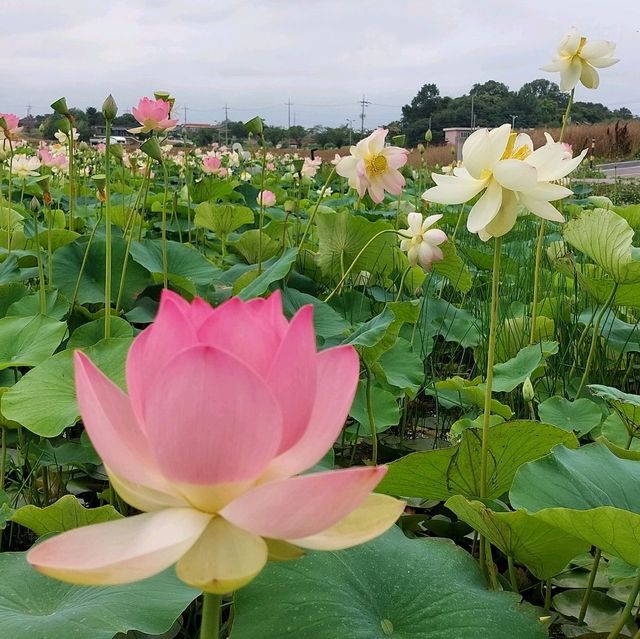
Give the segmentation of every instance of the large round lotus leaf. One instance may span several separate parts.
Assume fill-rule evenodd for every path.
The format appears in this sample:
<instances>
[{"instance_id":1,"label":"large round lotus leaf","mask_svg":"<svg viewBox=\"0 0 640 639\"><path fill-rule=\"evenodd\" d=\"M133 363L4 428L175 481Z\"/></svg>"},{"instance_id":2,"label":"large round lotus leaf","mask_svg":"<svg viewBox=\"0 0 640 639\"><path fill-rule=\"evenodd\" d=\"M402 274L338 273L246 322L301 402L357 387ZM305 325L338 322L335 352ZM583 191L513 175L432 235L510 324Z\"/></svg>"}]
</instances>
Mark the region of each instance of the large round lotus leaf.
<instances>
[{"instance_id":1,"label":"large round lotus leaf","mask_svg":"<svg viewBox=\"0 0 640 639\"><path fill-rule=\"evenodd\" d=\"M563 530L536 518L525 511L505 512L494 512L478 501L470 501L458 494L447 501L445 505L461 519L470 525L503 552L525 565L540 579L547 579L557 574L576 556L589 550L591 545L582 539L569 535Z\"/></svg>"},{"instance_id":2,"label":"large round lotus leaf","mask_svg":"<svg viewBox=\"0 0 640 639\"><path fill-rule=\"evenodd\" d=\"M338 552L318 552L297 561L269 564L256 580L236 593L236 615L231 639L454 639L542 639L548 636L537 619L519 608L518 599L510 594L488 591L475 561L464 551L447 541L433 539L409 540L395 527L383 536L365 545Z\"/></svg>"},{"instance_id":3,"label":"large round lotus leaf","mask_svg":"<svg viewBox=\"0 0 640 639\"><path fill-rule=\"evenodd\" d=\"M88 255L83 270L82 266L89 239L83 237L55 251L53 258L53 274L55 284L69 300L73 299L80 271L82 275L77 290L76 302L80 304L103 303L105 295L105 260L106 244L104 239L93 239L88 251ZM133 300L152 282L149 273L128 255L122 302L125 311L133 307ZM115 303L118 295L126 249L126 243L122 238L114 237L112 243L112 302Z\"/></svg>"},{"instance_id":4,"label":"large round lotus leaf","mask_svg":"<svg viewBox=\"0 0 640 639\"><path fill-rule=\"evenodd\" d=\"M65 323L43 315L38 315L30 317L6 317L0 320L0 370L11 367L28 366L35 366L48 358L60 344L67 330Z\"/></svg>"},{"instance_id":5,"label":"large round lotus leaf","mask_svg":"<svg viewBox=\"0 0 640 639\"><path fill-rule=\"evenodd\" d=\"M560 396L553 396L538 405L538 412L540 419L544 422L558 427L568 431L574 431L580 436L589 432L599 425L602 419L602 412L598 405L592 401L584 398L570 401Z\"/></svg>"},{"instance_id":6,"label":"large round lotus leaf","mask_svg":"<svg viewBox=\"0 0 640 639\"><path fill-rule=\"evenodd\" d=\"M390 464L386 475L377 490L386 494L444 500L457 494L470 498L476 498L480 496L479 475L482 430L469 428L464 431L460 443L448 448L410 454ZM571 447L578 447L578 442L573 434L552 426L528 420L519 420L498 424L490 429L488 476L488 498L498 498L508 491L515 473L521 465L544 455L556 445L562 443Z\"/></svg>"},{"instance_id":7,"label":"large round lotus leaf","mask_svg":"<svg viewBox=\"0 0 640 639\"><path fill-rule=\"evenodd\" d=\"M154 635L163 633L170 629L176 619L199 593L178 580L172 569L146 580L120 586L98 587L76 586L45 577L29 566L23 553L2 553L0 559L0 636L13 639L112 639L116 633L137 630Z\"/></svg>"},{"instance_id":8,"label":"large round lotus leaf","mask_svg":"<svg viewBox=\"0 0 640 639\"><path fill-rule=\"evenodd\" d=\"M58 435L66 428L75 424L79 417L79 410L76 403L73 366L73 351L68 349L50 357L25 375L2 396L2 413L6 418L17 422L32 432L45 437L52 437ZM124 364L128 350L131 344L131 338L109 338L83 350L98 367L115 382L124 388Z\"/></svg>"},{"instance_id":9,"label":"large round lotus leaf","mask_svg":"<svg viewBox=\"0 0 640 639\"><path fill-rule=\"evenodd\" d=\"M558 445L549 455L521 467L514 480L510 495L511 505L531 511L538 518L562 529L574 536L579 537L634 566L640 565L640 461L619 458L603 443L594 443L573 451Z\"/></svg>"}]
</instances>

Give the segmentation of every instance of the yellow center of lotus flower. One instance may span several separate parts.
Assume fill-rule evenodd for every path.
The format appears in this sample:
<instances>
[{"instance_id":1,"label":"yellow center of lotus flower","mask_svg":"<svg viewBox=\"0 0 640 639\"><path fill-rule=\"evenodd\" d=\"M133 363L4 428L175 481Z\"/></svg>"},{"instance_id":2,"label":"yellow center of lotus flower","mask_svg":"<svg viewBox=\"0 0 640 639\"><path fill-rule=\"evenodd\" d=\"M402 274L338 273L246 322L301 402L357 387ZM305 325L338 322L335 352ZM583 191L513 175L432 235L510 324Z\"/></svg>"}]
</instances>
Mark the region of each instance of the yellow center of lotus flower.
<instances>
[{"instance_id":1,"label":"yellow center of lotus flower","mask_svg":"<svg viewBox=\"0 0 640 639\"><path fill-rule=\"evenodd\" d=\"M388 164L387 160L385 156L381 154L377 154L372 156L365 161L367 173L373 176L377 176L383 174L387 170Z\"/></svg>"},{"instance_id":2,"label":"yellow center of lotus flower","mask_svg":"<svg viewBox=\"0 0 640 639\"><path fill-rule=\"evenodd\" d=\"M513 159L524 160L531 153L531 149L525 145L516 148L515 145L518 133L511 133L507 145L503 154L500 160Z\"/></svg>"}]
</instances>

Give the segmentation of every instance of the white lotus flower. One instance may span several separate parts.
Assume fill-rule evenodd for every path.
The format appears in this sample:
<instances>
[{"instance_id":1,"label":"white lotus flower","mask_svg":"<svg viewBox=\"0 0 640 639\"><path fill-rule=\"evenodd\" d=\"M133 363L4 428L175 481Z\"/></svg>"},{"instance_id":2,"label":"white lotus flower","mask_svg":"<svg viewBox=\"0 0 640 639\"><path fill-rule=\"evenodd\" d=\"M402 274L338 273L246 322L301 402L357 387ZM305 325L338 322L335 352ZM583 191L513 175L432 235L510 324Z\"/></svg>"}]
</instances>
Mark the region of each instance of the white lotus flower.
<instances>
[{"instance_id":1,"label":"white lotus flower","mask_svg":"<svg viewBox=\"0 0 640 639\"><path fill-rule=\"evenodd\" d=\"M494 130L480 129L471 134L463 146L463 167L453 168L453 175L431 174L436 186L427 190L422 196L425 200L442 204L460 204L468 201L483 191L484 195L473 205L466 225L471 233L477 233L482 240L504 235L514 226L519 212L524 208L541 218L561 222L565 219L550 202L562 199L572 194L571 190L554 182L566 176L578 166L588 150L573 159L569 145L554 142L550 135L546 134L547 143L534 151L531 139L528 135L512 133L510 124L506 124Z\"/></svg>"},{"instance_id":2,"label":"white lotus flower","mask_svg":"<svg viewBox=\"0 0 640 639\"><path fill-rule=\"evenodd\" d=\"M408 229L399 232L405 239L401 240L400 249L407 252L408 260L411 266L421 265L424 270L430 270L432 262L443 260L444 256L439 246L448 239L446 234L441 229L431 229L430 227L443 217L439 214L426 217L423 222L423 216L416 212L410 212L408 216Z\"/></svg>"},{"instance_id":3,"label":"white lotus flower","mask_svg":"<svg viewBox=\"0 0 640 639\"><path fill-rule=\"evenodd\" d=\"M546 71L559 71L561 79L560 84L560 90L567 92L573 90L579 81L587 88L596 89L599 84L599 75L595 68L605 68L613 65L620 60L612 57L616 47L615 43L603 40L597 40L589 41L573 27L559 44L558 53L549 64L540 68Z\"/></svg>"},{"instance_id":4,"label":"white lotus flower","mask_svg":"<svg viewBox=\"0 0 640 639\"><path fill-rule=\"evenodd\" d=\"M41 164L40 160L35 156L28 157L23 154L15 154L11 160L11 168L13 176L20 179L26 179L26 178L38 175L37 170L40 168Z\"/></svg>"},{"instance_id":5,"label":"white lotus flower","mask_svg":"<svg viewBox=\"0 0 640 639\"><path fill-rule=\"evenodd\" d=\"M69 138L68 134L61 130L58 130L54 135L57 140L62 144L68 144ZM72 129L73 140L76 141L79 139L79 134L76 128Z\"/></svg>"}]
</instances>

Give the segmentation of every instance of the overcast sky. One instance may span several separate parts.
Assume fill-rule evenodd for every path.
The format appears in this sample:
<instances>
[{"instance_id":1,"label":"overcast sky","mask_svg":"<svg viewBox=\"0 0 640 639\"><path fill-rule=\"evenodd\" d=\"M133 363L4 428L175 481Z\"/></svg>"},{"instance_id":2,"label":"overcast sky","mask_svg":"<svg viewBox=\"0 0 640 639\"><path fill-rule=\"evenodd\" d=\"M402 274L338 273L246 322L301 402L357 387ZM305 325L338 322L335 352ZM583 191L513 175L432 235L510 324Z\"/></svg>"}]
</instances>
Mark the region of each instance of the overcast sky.
<instances>
[{"instance_id":1,"label":"overcast sky","mask_svg":"<svg viewBox=\"0 0 640 639\"><path fill-rule=\"evenodd\" d=\"M473 0L311 0L63 0L24 0L14 4L0 39L0 110L25 115L29 104L33 113L45 113L52 101L64 94L72 107L100 106L107 93L112 92L122 112L130 109L140 97L164 89L175 95L180 117L191 122L209 123L224 119L223 105L228 104L230 119L245 120L260 113L269 123L287 125L289 98L293 123L338 125L352 118L357 127L363 93L372 104L367 108L366 126L370 128L401 117L400 106L410 101L424 83L435 82L444 96L466 94L473 83L492 79L504 82L513 89L540 76L556 81L556 75L538 70L552 56L562 35L573 25L589 38L616 41L619 64L602 72L599 90L577 89L576 99L601 102L614 109L625 105L640 114L640 0Z\"/></svg>"}]
</instances>

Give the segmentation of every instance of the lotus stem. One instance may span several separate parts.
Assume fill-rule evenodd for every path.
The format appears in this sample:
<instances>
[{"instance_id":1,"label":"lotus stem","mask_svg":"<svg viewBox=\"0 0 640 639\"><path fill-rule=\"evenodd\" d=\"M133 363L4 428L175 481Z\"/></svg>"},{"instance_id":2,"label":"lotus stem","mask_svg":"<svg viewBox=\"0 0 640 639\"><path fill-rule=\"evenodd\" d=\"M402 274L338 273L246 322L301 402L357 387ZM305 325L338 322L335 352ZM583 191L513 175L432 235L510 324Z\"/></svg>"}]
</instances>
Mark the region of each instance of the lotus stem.
<instances>
[{"instance_id":1,"label":"lotus stem","mask_svg":"<svg viewBox=\"0 0 640 639\"><path fill-rule=\"evenodd\" d=\"M383 234L390 233L398 234L399 232L394 229L384 229L373 236L362 248L358 253L355 258L342 276L341 279L337 285L323 301L326 303L331 299L342 286L344 282L353 269L354 266L358 261L364 252L369 246L370 244ZM343 258L343 252L339 255Z\"/></svg>"},{"instance_id":2,"label":"lotus stem","mask_svg":"<svg viewBox=\"0 0 640 639\"><path fill-rule=\"evenodd\" d=\"M333 168L329 174L322 188L317 201L308 220L304 231L301 239L298 245L300 251L313 223L320 204L323 198L324 194L335 174L335 168Z\"/></svg>"},{"instance_id":3,"label":"lotus stem","mask_svg":"<svg viewBox=\"0 0 640 639\"><path fill-rule=\"evenodd\" d=\"M640 570L639 570L624 608L616 624L607 637L607 639L617 639L627 622L631 614L635 602L640 591Z\"/></svg>"},{"instance_id":4,"label":"lotus stem","mask_svg":"<svg viewBox=\"0 0 640 639\"><path fill-rule=\"evenodd\" d=\"M511 555L507 555L508 567L508 571L510 583L513 592L519 593L519 590L517 582L517 577L513 560L513 558Z\"/></svg>"},{"instance_id":5,"label":"lotus stem","mask_svg":"<svg viewBox=\"0 0 640 639\"><path fill-rule=\"evenodd\" d=\"M488 486L487 470L490 432L490 423L492 392L493 372L495 353L498 314L500 271L501 237L496 237L495 241L492 280L492 285L489 332L485 386L484 405L480 467L480 498L487 498Z\"/></svg>"},{"instance_id":6,"label":"lotus stem","mask_svg":"<svg viewBox=\"0 0 640 639\"><path fill-rule=\"evenodd\" d=\"M589 578L582 602L578 617L578 622L583 623L586 614L598 569L601 557L601 551L598 547L595 553Z\"/></svg>"},{"instance_id":7,"label":"lotus stem","mask_svg":"<svg viewBox=\"0 0 640 639\"><path fill-rule=\"evenodd\" d=\"M369 366L365 362L366 374L366 408L371 432L372 448L372 459L373 465L377 465L378 455L378 450L377 429L373 407L372 392L372 379L373 375Z\"/></svg>"},{"instance_id":8,"label":"lotus stem","mask_svg":"<svg viewBox=\"0 0 640 639\"><path fill-rule=\"evenodd\" d=\"M168 287L168 267L167 244L167 210L168 188L168 176L166 164L162 162L164 189L162 212L161 230L162 244L162 257L163 279L163 285L166 290Z\"/></svg>"},{"instance_id":9,"label":"lotus stem","mask_svg":"<svg viewBox=\"0 0 640 639\"><path fill-rule=\"evenodd\" d=\"M616 282L613 287L611 292L605 303L596 317L593 327L593 332L590 347L584 372L575 397L577 400L580 396L588 379L597 341L599 334L600 324L605 314L608 310L614 299L617 291L618 283Z\"/></svg>"},{"instance_id":10,"label":"lotus stem","mask_svg":"<svg viewBox=\"0 0 640 639\"><path fill-rule=\"evenodd\" d=\"M264 222L264 212L265 206L264 201L264 187L266 167L266 150L263 136L261 136L262 159L261 172L261 180L259 208L259 224L258 247L258 275L262 274L263 237L262 237Z\"/></svg>"},{"instance_id":11,"label":"lotus stem","mask_svg":"<svg viewBox=\"0 0 640 639\"><path fill-rule=\"evenodd\" d=\"M221 615L221 596L203 592L202 616L200 634L200 639L219 639Z\"/></svg>"},{"instance_id":12,"label":"lotus stem","mask_svg":"<svg viewBox=\"0 0 640 639\"><path fill-rule=\"evenodd\" d=\"M112 224L110 194L110 153L111 131L111 120L106 118L105 143L105 298L104 309L105 313L104 320L104 339L110 338L112 268L112 239L111 228Z\"/></svg>"},{"instance_id":13,"label":"lotus stem","mask_svg":"<svg viewBox=\"0 0 640 639\"><path fill-rule=\"evenodd\" d=\"M542 261L542 254L544 243L546 220L542 219L540 223L537 239L535 257L534 270L533 297L531 309L531 319L529 345L535 344L536 322L538 311L541 263Z\"/></svg>"}]
</instances>

